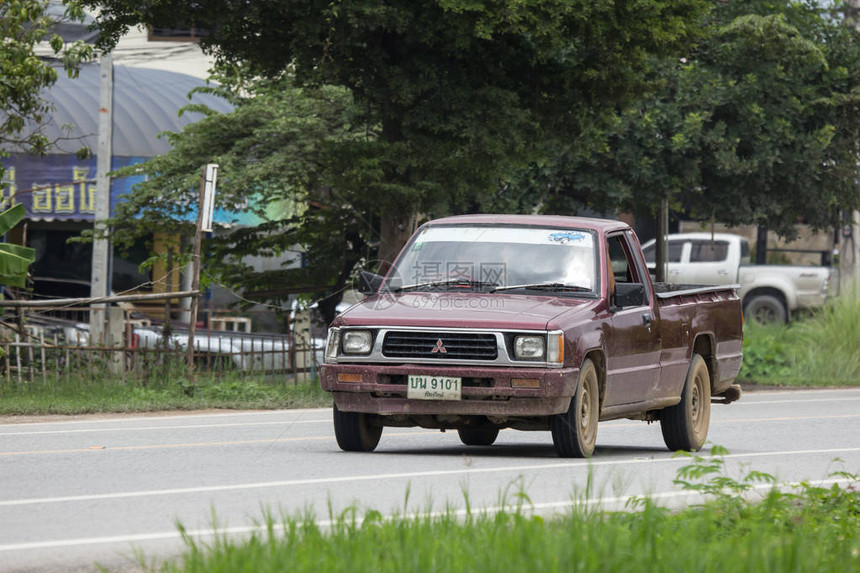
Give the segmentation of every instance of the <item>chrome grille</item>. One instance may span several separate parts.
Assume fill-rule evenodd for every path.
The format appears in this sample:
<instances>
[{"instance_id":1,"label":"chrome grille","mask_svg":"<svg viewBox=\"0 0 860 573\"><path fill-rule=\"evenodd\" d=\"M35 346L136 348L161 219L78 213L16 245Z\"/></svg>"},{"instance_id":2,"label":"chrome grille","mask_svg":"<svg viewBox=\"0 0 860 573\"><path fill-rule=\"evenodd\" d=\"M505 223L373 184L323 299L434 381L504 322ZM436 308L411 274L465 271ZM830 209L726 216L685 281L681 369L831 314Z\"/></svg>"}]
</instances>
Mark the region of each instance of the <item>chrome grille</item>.
<instances>
[{"instance_id":1,"label":"chrome grille","mask_svg":"<svg viewBox=\"0 0 860 573\"><path fill-rule=\"evenodd\" d=\"M498 355L496 336L490 333L411 332L403 331L391 331L386 334L383 342L382 353L385 357L398 358L428 358L444 360L495 360Z\"/></svg>"}]
</instances>

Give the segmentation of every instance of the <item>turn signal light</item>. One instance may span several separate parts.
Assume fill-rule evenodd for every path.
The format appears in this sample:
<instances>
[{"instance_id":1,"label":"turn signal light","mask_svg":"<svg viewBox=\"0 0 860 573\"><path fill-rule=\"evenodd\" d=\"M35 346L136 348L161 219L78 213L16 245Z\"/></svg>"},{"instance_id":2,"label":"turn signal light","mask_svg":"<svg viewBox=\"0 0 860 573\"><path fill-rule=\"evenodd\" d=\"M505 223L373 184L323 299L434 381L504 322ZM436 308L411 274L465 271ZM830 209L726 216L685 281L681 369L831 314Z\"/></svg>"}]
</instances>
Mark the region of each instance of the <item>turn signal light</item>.
<instances>
[{"instance_id":1,"label":"turn signal light","mask_svg":"<svg viewBox=\"0 0 860 573\"><path fill-rule=\"evenodd\" d=\"M515 388L525 388L536 389L540 388L540 379L532 378L515 378L511 380L511 386Z\"/></svg>"},{"instance_id":2,"label":"turn signal light","mask_svg":"<svg viewBox=\"0 0 860 573\"><path fill-rule=\"evenodd\" d=\"M548 348L547 357L547 362L562 365L564 362L564 334L559 331L553 331L548 334L547 344Z\"/></svg>"},{"instance_id":3,"label":"turn signal light","mask_svg":"<svg viewBox=\"0 0 860 573\"><path fill-rule=\"evenodd\" d=\"M363 375L359 373L338 373L337 378L338 382L353 383L359 383L363 382Z\"/></svg>"}]
</instances>

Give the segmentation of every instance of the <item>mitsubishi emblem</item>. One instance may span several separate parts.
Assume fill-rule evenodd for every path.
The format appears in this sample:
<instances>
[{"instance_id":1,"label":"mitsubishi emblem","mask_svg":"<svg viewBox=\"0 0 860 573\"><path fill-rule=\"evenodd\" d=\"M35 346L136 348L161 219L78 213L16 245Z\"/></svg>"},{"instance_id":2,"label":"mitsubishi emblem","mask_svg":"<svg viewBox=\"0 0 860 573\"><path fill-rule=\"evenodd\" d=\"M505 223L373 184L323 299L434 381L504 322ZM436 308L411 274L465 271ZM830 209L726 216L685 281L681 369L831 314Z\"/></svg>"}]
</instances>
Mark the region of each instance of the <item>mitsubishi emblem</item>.
<instances>
[{"instance_id":1,"label":"mitsubishi emblem","mask_svg":"<svg viewBox=\"0 0 860 573\"><path fill-rule=\"evenodd\" d=\"M435 354L436 353L440 353L444 354L447 353L447 349L443 346L443 343L441 339L438 339L436 343L431 352Z\"/></svg>"}]
</instances>

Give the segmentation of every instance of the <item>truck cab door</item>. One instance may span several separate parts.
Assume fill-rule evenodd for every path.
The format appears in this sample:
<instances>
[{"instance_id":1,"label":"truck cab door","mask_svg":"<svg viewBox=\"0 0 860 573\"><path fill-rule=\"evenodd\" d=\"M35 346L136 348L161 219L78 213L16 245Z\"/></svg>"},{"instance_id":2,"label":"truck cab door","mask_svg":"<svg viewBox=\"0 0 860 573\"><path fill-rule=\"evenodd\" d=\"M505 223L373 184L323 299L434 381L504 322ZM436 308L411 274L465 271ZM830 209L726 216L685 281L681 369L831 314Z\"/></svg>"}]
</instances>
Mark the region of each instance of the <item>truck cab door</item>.
<instances>
[{"instance_id":1,"label":"truck cab door","mask_svg":"<svg viewBox=\"0 0 860 573\"><path fill-rule=\"evenodd\" d=\"M607 236L605 249L609 279L607 289L612 290L614 285L626 283L644 283L646 294L644 304L639 306L619 307L615 305L614 292L609 292L610 302L610 316L606 325L606 390L604 405L608 406L638 402L649 398L659 382L660 369L659 365L661 346L659 316L654 310L651 284L648 279L645 265L632 256L633 250L627 236L623 232Z\"/></svg>"},{"instance_id":2,"label":"truck cab door","mask_svg":"<svg viewBox=\"0 0 860 573\"><path fill-rule=\"evenodd\" d=\"M689 242L691 244L688 267L688 284L707 285L721 285L735 283L737 276L738 254L730 252L732 246L728 240L712 240L694 239Z\"/></svg>"},{"instance_id":3,"label":"truck cab door","mask_svg":"<svg viewBox=\"0 0 860 573\"><path fill-rule=\"evenodd\" d=\"M667 282L672 283L684 283L686 278L685 273L686 266L685 262L689 259L690 245L688 241L681 239L673 239L669 237L668 244ZM653 279L656 273L656 243L650 242L643 247L643 254L650 273Z\"/></svg>"}]
</instances>

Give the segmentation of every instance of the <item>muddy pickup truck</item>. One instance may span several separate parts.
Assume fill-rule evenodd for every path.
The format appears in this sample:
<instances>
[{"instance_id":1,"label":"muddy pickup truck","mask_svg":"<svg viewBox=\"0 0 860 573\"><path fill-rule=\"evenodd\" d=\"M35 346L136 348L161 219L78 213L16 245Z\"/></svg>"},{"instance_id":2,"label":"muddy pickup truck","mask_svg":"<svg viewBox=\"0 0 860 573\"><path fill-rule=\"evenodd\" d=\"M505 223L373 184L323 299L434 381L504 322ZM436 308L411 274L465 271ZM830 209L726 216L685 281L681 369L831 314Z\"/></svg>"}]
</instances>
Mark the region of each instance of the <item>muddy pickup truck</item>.
<instances>
[{"instance_id":1,"label":"muddy pickup truck","mask_svg":"<svg viewBox=\"0 0 860 573\"><path fill-rule=\"evenodd\" d=\"M628 225L618 221L554 216L510 215L470 215L440 219L423 225L408 242L385 277L363 272L360 289L369 296L336 317L329 331L321 374L322 388L333 393L334 428L338 445L345 451L374 451L386 426L457 430L464 445L491 446L502 428L550 432L557 453L563 457L588 457L594 452L599 421L623 418L660 422L666 446L672 450L699 450L707 437L711 402L729 403L741 397L735 380L742 363L742 313L735 285L712 287L652 284L637 237Z\"/></svg>"}]
</instances>

